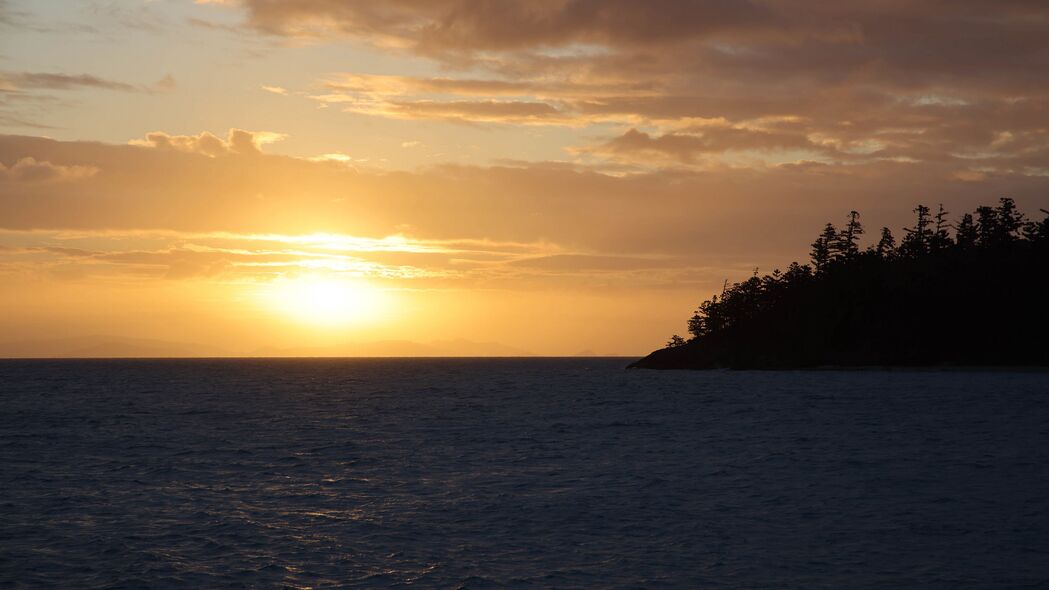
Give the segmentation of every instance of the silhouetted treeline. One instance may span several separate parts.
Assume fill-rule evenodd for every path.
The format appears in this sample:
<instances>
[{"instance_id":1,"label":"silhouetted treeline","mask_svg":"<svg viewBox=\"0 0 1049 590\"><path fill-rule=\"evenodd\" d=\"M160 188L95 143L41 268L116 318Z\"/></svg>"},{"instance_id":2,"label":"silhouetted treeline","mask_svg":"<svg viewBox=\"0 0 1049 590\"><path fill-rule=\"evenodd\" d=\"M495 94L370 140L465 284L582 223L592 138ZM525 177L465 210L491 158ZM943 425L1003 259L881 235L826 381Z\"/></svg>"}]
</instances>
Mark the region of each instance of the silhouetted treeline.
<instances>
[{"instance_id":1,"label":"silhouetted treeline","mask_svg":"<svg viewBox=\"0 0 1049 590\"><path fill-rule=\"evenodd\" d=\"M722 293L702 303L688 322L689 339L674 335L665 347L631 366L658 368L761 368L830 365L1049 365L1049 211L1041 210L1041 220L1031 220L1019 211L1012 199L1002 198L997 207L983 206L951 222L942 205L934 212L923 204L916 207L914 225L905 229L898 244L890 228L882 228L866 248L860 242L865 233L858 213L852 210L840 230L829 222L811 245L811 264L793 263L786 269L725 286Z\"/></svg>"}]
</instances>

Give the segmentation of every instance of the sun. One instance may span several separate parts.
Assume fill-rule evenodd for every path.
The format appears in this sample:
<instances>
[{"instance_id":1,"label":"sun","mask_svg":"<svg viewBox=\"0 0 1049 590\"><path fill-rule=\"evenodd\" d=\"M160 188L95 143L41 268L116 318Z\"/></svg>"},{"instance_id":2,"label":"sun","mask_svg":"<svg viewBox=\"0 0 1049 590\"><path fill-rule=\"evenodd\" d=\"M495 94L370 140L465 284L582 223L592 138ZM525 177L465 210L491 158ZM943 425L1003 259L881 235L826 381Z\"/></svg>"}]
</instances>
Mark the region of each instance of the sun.
<instances>
[{"instance_id":1,"label":"sun","mask_svg":"<svg viewBox=\"0 0 1049 590\"><path fill-rule=\"evenodd\" d=\"M373 321L380 316L384 301L379 290L360 280L335 276L315 275L280 278L266 285L260 292L263 305L269 310L302 323L317 327L340 327Z\"/></svg>"}]
</instances>

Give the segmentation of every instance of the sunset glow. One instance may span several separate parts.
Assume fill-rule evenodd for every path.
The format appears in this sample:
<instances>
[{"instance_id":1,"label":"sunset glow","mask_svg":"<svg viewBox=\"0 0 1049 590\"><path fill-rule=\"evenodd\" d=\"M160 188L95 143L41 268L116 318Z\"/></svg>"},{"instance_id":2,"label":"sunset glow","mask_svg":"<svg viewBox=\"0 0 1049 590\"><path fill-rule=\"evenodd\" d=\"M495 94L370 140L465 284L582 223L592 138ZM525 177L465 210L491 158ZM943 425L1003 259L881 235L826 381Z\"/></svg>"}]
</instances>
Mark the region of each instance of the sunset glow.
<instances>
[{"instance_id":1,"label":"sunset glow","mask_svg":"<svg viewBox=\"0 0 1049 590\"><path fill-rule=\"evenodd\" d=\"M1049 0L0 0L0 534L0 588L519 588L1049 588L1049 148Z\"/></svg>"},{"instance_id":2,"label":"sunset glow","mask_svg":"<svg viewBox=\"0 0 1049 590\"><path fill-rule=\"evenodd\" d=\"M874 2L859 7L831 3L538 0L534 2L241 0L6 1L0 3L0 299L0 340L16 353L25 341L96 337L146 338L215 348L214 354L249 355L262 348L314 348L322 334L335 343L468 340L539 354L641 354L683 330L682 318L724 284L807 259L810 238L825 222L859 209L868 227L890 226L899 236L915 203L942 204L953 214L1005 195L1031 213L1049 205L1049 95L1045 80L1049 20L1042 5L1022 2Z\"/></svg>"},{"instance_id":3,"label":"sunset glow","mask_svg":"<svg viewBox=\"0 0 1049 590\"><path fill-rule=\"evenodd\" d=\"M343 278L310 275L289 279L278 279L259 289L266 308L312 326L333 329L347 328L352 325L383 321L382 314L386 312L382 293L361 282Z\"/></svg>"}]
</instances>

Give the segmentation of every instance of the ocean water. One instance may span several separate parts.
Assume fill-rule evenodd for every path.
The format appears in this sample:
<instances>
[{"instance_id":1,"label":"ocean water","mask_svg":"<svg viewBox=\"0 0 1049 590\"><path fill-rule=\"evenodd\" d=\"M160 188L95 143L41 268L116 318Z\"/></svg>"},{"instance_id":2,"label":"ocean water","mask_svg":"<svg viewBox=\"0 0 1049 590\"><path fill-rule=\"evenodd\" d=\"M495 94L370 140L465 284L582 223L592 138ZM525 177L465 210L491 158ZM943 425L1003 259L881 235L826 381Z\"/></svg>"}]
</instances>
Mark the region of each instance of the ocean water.
<instances>
[{"instance_id":1,"label":"ocean water","mask_svg":"<svg viewBox=\"0 0 1049 590\"><path fill-rule=\"evenodd\" d=\"M410 360L0 361L0 587L123 588L549 587L564 588L990 588L1049 588L1049 372L660 372L623 370L624 359Z\"/></svg>"}]
</instances>

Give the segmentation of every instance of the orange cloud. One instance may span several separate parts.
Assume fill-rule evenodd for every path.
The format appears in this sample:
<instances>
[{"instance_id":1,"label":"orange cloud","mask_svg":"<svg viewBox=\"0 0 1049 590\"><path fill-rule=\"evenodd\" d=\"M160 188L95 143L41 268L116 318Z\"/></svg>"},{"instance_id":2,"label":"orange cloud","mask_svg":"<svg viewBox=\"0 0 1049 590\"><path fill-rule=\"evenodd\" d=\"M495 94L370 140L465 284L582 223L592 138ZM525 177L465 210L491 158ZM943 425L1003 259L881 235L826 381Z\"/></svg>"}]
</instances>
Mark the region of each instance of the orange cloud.
<instances>
[{"instance_id":1,"label":"orange cloud","mask_svg":"<svg viewBox=\"0 0 1049 590\"><path fill-rule=\"evenodd\" d=\"M225 140L205 131L197 135L171 135L164 132L150 132L144 140L132 140L128 143L132 145L200 154L212 157L236 154L243 155L261 155L261 146L281 140L287 135L278 133L262 131L248 131L237 129L230 129Z\"/></svg>"},{"instance_id":2,"label":"orange cloud","mask_svg":"<svg viewBox=\"0 0 1049 590\"><path fill-rule=\"evenodd\" d=\"M1011 195L1028 211L1048 206L1049 176L1016 172L989 172L963 158L909 162L863 157L844 163L806 163L716 170L637 170L616 176L602 173L601 169L567 164L516 164L490 167L442 166L411 172L359 171L340 163L258 154L251 157L211 157L208 151L46 140L0 135L0 162L15 162L27 158L61 167L88 166L106 173L69 178L67 182L12 182L0 195L0 226L10 229L119 230L161 229L180 232L270 233L284 235L326 233L354 236L389 236L409 230L414 240L484 240L517 244L550 243L560 251L541 253L642 257L692 257L699 264L740 256L755 261L783 262L783 251L803 253L804 247L833 210L859 209L870 223L900 228L910 222L907 212L918 202L944 202L952 210L969 209L993 195ZM674 156L677 146L658 144L660 136L634 132L643 145L653 141ZM714 122L702 131L721 142L718 132L739 133ZM973 172L980 172L985 180L972 183ZM699 134L699 128L683 128L681 133ZM746 139L757 147L764 139Z\"/></svg>"},{"instance_id":3,"label":"orange cloud","mask_svg":"<svg viewBox=\"0 0 1049 590\"><path fill-rule=\"evenodd\" d=\"M62 165L54 164L48 161L39 161L32 157L22 157L9 167L0 162L0 181L33 183L75 180L89 178L97 173L99 169L93 166L79 165Z\"/></svg>"}]
</instances>

